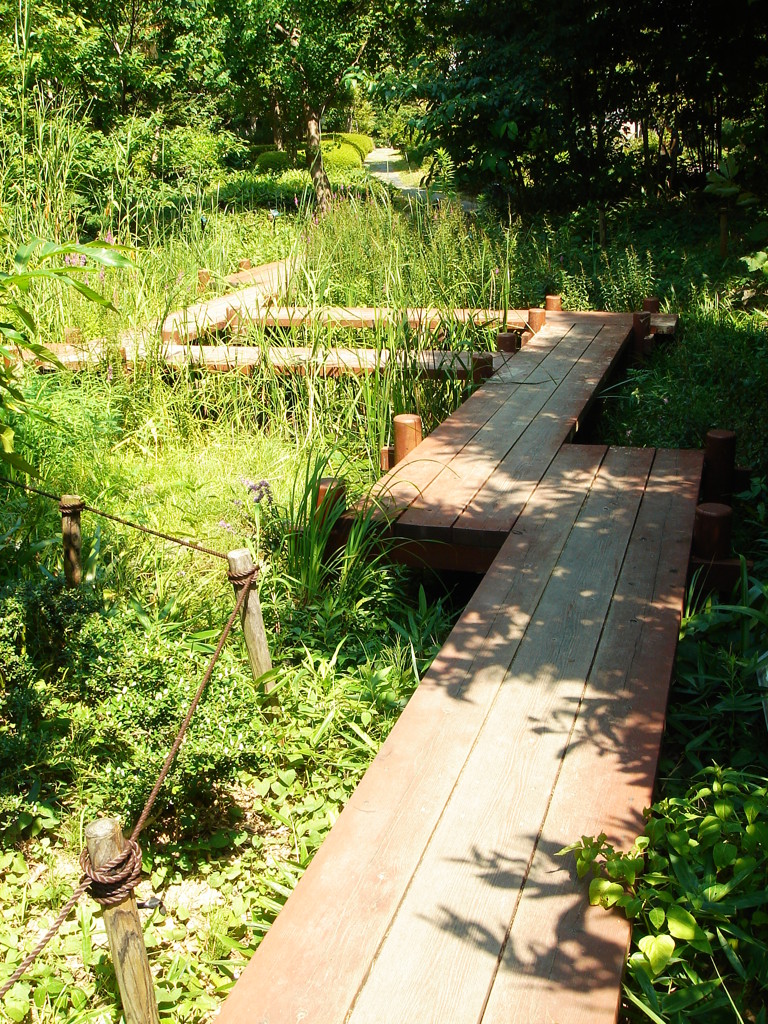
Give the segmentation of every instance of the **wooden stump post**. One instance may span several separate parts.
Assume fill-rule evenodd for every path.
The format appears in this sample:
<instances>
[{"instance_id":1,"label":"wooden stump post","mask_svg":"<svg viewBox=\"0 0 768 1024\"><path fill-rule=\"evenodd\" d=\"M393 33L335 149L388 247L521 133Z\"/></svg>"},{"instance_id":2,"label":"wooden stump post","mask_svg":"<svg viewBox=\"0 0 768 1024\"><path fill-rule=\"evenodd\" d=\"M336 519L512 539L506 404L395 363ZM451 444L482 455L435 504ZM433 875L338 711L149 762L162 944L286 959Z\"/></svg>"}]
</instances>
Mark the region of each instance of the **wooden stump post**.
<instances>
[{"instance_id":1,"label":"wooden stump post","mask_svg":"<svg viewBox=\"0 0 768 1024\"><path fill-rule=\"evenodd\" d=\"M104 909L103 916L126 1024L159 1024L159 1014L139 916L134 895L133 893L118 904ZM120 854L126 845L118 819L103 818L88 824L85 830L86 843L93 868L97 871Z\"/></svg>"},{"instance_id":2,"label":"wooden stump post","mask_svg":"<svg viewBox=\"0 0 768 1024\"><path fill-rule=\"evenodd\" d=\"M539 332L546 322L546 310L541 307L533 307L528 309L528 327L534 335Z\"/></svg>"},{"instance_id":3,"label":"wooden stump post","mask_svg":"<svg viewBox=\"0 0 768 1024\"><path fill-rule=\"evenodd\" d=\"M422 422L420 416L413 414L399 414L394 417L394 435L395 465L403 460L422 440Z\"/></svg>"},{"instance_id":4,"label":"wooden stump post","mask_svg":"<svg viewBox=\"0 0 768 1024\"><path fill-rule=\"evenodd\" d=\"M317 501L317 512L320 522L324 522L326 518L337 505L341 505L342 513L346 508L346 481L337 477L322 477L319 482Z\"/></svg>"},{"instance_id":5,"label":"wooden stump post","mask_svg":"<svg viewBox=\"0 0 768 1024\"><path fill-rule=\"evenodd\" d=\"M206 268L199 268L197 271L197 289L198 293L204 293L210 284L211 276L210 270Z\"/></svg>"},{"instance_id":6,"label":"wooden stump post","mask_svg":"<svg viewBox=\"0 0 768 1024\"><path fill-rule=\"evenodd\" d=\"M82 573L81 550L82 545L81 528L81 512L84 504L78 495L62 495L60 503L60 509L62 521L62 536L63 556L66 585L71 588L78 586L82 583Z\"/></svg>"},{"instance_id":7,"label":"wooden stump post","mask_svg":"<svg viewBox=\"0 0 768 1024\"><path fill-rule=\"evenodd\" d=\"M726 504L711 502L698 505L695 514L693 541L693 553L703 559L718 561L726 559L730 553L732 518L732 509Z\"/></svg>"},{"instance_id":8,"label":"wooden stump post","mask_svg":"<svg viewBox=\"0 0 768 1024\"><path fill-rule=\"evenodd\" d=\"M562 311L562 297L559 295L545 295L545 311Z\"/></svg>"},{"instance_id":9,"label":"wooden stump post","mask_svg":"<svg viewBox=\"0 0 768 1024\"><path fill-rule=\"evenodd\" d=\"M393 445L380 448L380 468L382 473L388 472L395 464L395 449Z\"/></svg>"},{"instance_id":10,"label":"wooden stump post","mask_svg":"<svg viewBox=\"0 0 768 1024\"><path fill-rule=\"evenodd\" d=\"M497 351L505 353L514 353L520 350L521 344L521 336L520 332L514 331L498 331L496 339L496 347Z\"/></svg>"},{"instance_id":11,"label":"wooden stump post","mask_svg":"<svg viewBox=\"0 0 768 1024\"><path fill-rule=\"evenodd\" d=\"M249 661L254 680L258 680L264 674L273 668L265 630L262 613L256 588L253 583L242 607L241 618ZM233 574L245 574L255 567L249 549L238 549L228 553L229 570ZM242 583L233 582L235 596L238 597L243 587ZM275 684L269 682L264 686L267 693Z\"/></svg>"},{"instance_id":12,"label":"wooden stump post","mask_svg":"<svg viewBox=\"0 0 768 1024\"><path fill-rule=\"evenodd\" d=\"M632 333L633 337L633 353L637 359L642 360L644 352L645 343L645 339L650 333L650 312L634 312Z\"/></svg>"},{"instance_id":13,"label":"wooden stump post","mask_svg":"<svg viewBox=\"0 0 768 1024\"><path fill-rule=\"evenodd\" d=\"M706 502L710 502L730 504L732 499L735 464L736 441L737 437L735 431L714 429L707 432L705 440L703 494Z\"/></svg>"},{"instance_id":14,"label":"wooden stump post","mask_svg":"<svg viewBox=\"0 0 768 1024\"><path fill-rule=\"evenodd\" d=\"M252 264L250 258L241 259L238 263L238 271L243 272L252 269Z\"/></svg>"}]
</instances>

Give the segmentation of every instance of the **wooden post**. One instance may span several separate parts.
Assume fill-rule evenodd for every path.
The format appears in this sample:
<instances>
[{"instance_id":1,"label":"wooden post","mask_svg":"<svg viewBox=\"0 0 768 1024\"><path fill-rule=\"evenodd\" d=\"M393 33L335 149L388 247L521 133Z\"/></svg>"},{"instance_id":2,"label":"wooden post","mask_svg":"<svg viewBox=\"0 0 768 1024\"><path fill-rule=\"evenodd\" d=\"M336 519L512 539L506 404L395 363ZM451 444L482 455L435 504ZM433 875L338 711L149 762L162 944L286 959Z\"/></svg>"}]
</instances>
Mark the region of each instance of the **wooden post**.
<instances>
[{"instance_id":1,"label":"wooden post","mask_svg":"<svg viewBox=\"0 0 768 1024\"><path fill-rule=\"evenodd\" d=\"M559 295L545 295L545 311L562 311L562 297Z\"/></svg>"},{"instance_id":2,"label":"wooden post","mask_svg":"<svg viewBox=\"0 0 768 1024\"><path fill-rule=\"evenodd\" d=\"M322 477L319 482L317 501L317 511L321 522L325 521L326 517L340 503L342 513L346 508L346 484L344 480L337 477Z\"/></svg>"},{"instance_id":3,"label":"wooden post","mask_svg":"<svg viewBox=\"0 0 768 1024\"><path fill-rule=\"evenodd\" d=\"M649 296L644 299L643 304L643 311L653 314L658 314L660 311L660 299L655 296Z\"/></svg>"},{"instance_id":4,"label":"wooden post","mask_svg":"<svg viewBox=\"0 0 768 1024\"><path fill-rule=\"evenodd\" d=\"M238 261L238 270L241 272L249 270L253 267L250 259L246 258Z\"/></svg>"},{"instance_id":5,"label":"wooden post","mask_svg":"<svg viewBox=\"0 0 768 1024\"><path fill-rule=\"evenodd\" d=\"M198 293L203 293L208 288L211 277L211 272L206 268L199 268L197 271L197 289Z\"/></svg>"},{"instance_id":6,"label":"wooden post","mask_svg":"<svg viewBox=\"0 0 768 1024\"><path fill-rule=\"evenodd\" d=\"M133 893L118 904L103 909L103 915L126 1024L159 1024L159 1014L139 916L134 895ZM92 866L97 871L120 854L126 845L118 819L103 818L88 824L84 832Z\"/></svg>"},{"instance_id":7,"label":"wooden post","mask_svg":"<svg viewBox=\"0 0 768 1024\"><path fill-rule=\"evenodd\" d=\"M736 433L730 430L711 430L706 433L704 459L705 465L703 490L705 501L730 504L733 492L733 482L735 465Z\"/></svg>"},{"instance_id":8,"label":"wooden post","mask_svg":"<svg viewBox=\"0 0 768 1024\"><path fill-rule=\"evenodd\" d=\"M534 334L538 333L545 324L546 320L546 310L541 307L533 307L528 309L528 327Z\"/></svg>"},{"instance_id":9,"label":"wooden post","mask_svg":"<svg viewBox=\"0 0 768 1024\"><path fill-rule=\"evenodd\" d=\"M62 495L60 503L60 509L62 521L62 540L65 577L67 586L72 588L81 585L82 579L81 548L82 544L81 531L81 512L84 504L78 495Z\"/></svg>"},{"instance_id":10,"label":"wooden post","mask_svg":"<svg viewBox=\"0 0 768 1024\"><path fill-rule=\"evenodd\" d=\"M254 679L258 680L263 674L271 670L272 664L259 600L255 585L253 583L242 607L241 617L246 646L248 653L250 666ZM233 574L245 574L255 566L249 549L237 549L228 553L229 570ZM240 594L243 584L233 583L236 598ZM268 682L265 686L266 693L274 686L274 682Z\"/></svg>"},{"instance_id":11,"label":"wooden post","mask_svg":"<svg viewBox=\"0 0 768 1024\"><path fill-rule=\"evenodd\" d=\"M730 552L732 517L732 510L728 505L711 502L698 505L695 512L693 542L693 550L694 554L707 560L722 560L727 559Z\"/></svg>"},{"instance_id":12,"label":"wooden post","mask_svg":"<svg viewBox=\"0 0 768 1024\"><path fill-rule=\"evenodd\" d=\"M380 468L383 474L387 472L395 465L395 449L393 445L380 448Z\"/></svg>"},{"instance_id":13,"label":"wooden post","mask_svg":"<svg viewBox=\"0 0 768 1024\"><path fill-rule=\"evenodd\" d=\"M514 331L498 331L496 339L496 347L497 351L507 353L514 353L520 350L521 344L521 337L520 332Z\"/></svg>"},{"instance_id":14,"label":"wooden post","mask_svg":"<svg viewBox=\"0 0 768 1024\"><path fill-rule=\"evenodd\" d=\"M420 416L413 414L399 414L394 417L394 435L395 465L403 460L422 440L422 422Z\"/></svg>"}]
</instances>

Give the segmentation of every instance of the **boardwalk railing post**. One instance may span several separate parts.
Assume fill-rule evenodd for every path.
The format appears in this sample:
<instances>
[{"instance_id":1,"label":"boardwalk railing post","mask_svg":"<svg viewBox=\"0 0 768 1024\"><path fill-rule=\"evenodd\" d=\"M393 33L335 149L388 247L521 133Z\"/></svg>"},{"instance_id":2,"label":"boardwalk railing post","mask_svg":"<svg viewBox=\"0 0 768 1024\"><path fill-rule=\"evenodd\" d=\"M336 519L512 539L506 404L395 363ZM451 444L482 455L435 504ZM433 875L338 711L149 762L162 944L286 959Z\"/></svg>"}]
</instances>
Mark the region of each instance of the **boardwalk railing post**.
<instances>
[{"instance_id":1,"label":"boardwalk railing post","mask_svg":"<svg viewBox=\"0 0 768 1024\"><path fill-rule=\"evenodd\" d=\"M730 506L715 502L708 502L696 506L693 539L693 553L703 559L716 561L726 559L730 553L732 520L732 510Z\"/></svg>"},{"instance_id":2,"label":"boardwalk railing post","mask_svg":"<svg viewBox=\"0 0 768 1024\"><path fill-rule=\"evenodd\" d=\"M479 386L493 375L493 354L490 352L478 352L472 354L471 363L471 375L472 381L475 386Z\"/></svg>"},{"instance_id":3,"label":"boardwalk railing post","mask_svg":"<svg viewBox=\"0 0 768 1024\"><path fill-rule=\"evenodd\" d=\"M256 587L252 584L248 595L242 607L241 618L249 661L254 680L258 680L263 674L271 670L272 664L262 613ZM228 553L230 576L238 577L246 574L255 567L249 549L238 549ZM233 578L232 582L236 597L239 595L244 583ZM274 684L268 682L265 687L265 691L269 691Z\"/></svg>"},{"instance_id":4,"label":"boardwalk railing post","mask_svg":"<svg viewBox=\"0 0 768 1024\"><path fill-rule=\"evenodd\" d=\"M527 319L529 329L535 334L539 332L546 322L546 310L541 307L533 307L528 309L528 315Z\"/></svg>"},{"instance_id":5,"label":"boardwalk railing post","mask_svg":"<svg viewBox=\"0 0 768 1024\"><path fill-rule=\"evenodd\" d=\"M730 430L711 430L706 433L704 461L705 463L703 492L705 501L730 504L732 498L735 463L736 433Z\"/></svg>"},{"instance_id":6,"label":"boardwalk railing post","mask_svg":"<svg viewBox=\"0 0 768 1024\"><path fill-rule=\"evenodd\" d=\"M115 906L104 906L103 916L126 1024L159 1024L159 1014L139 916L134 896L132 892ZM85 830L85 838L92 866L97 872L124 851L125 841L118 819L103 818L88 824Z\"/></svg>"},{"instance_id":7,"label":"boardwalk railing post","mask_svg":"<svg viewBox=\"0 0 768 1024\"><path fill-rule=\"evenodd\" d=\"M82 544L81 531L81 512L84 506L80 497L76 495L62 495L59 506L62 520L62 538L64 569L67 587L78 587L82 581L81 549Z\"/></svg>"},{"instance_id":8,"label":"boardwalk railing post","mask_svg":"<svg viewBox=\"0 0 768 1024\"><path fill-rule=\"evenodd\" d=\"M394 429L394 460L396 464L403 460L422 440L422 422L420 416L413 414L400 414L395 416L393 421Z\"/></svg>"},{"instance_id":9,"label":"boardwalk railing post","mask_svg":"<svg viewBox=\"0 0 768 1024\"><path fill-rule=\"evenodd\" d=\"M558 295L546 295L545 300L545 311L562 311L562 296Z\"/></svg>"}]
</instances>

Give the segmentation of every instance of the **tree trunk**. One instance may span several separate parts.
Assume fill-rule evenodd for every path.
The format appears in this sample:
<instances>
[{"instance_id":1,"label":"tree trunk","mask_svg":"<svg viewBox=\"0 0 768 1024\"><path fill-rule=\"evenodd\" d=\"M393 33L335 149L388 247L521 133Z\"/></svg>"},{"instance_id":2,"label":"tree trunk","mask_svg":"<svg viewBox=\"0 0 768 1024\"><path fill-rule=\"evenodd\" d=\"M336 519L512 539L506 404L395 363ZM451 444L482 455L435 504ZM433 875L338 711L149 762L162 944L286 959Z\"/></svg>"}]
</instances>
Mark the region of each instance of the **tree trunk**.
<instances>
[{"instance_id":1,"label":"tree trunk","mask_svg":"<svg viewBox=\"0 0 768 1024\"><path fill-rule=\"evenodd\" d=\"M306 105L305 110L305 117L307 125L307 162L316 196L318 209L321 214L325 214L330 206L331 196L331 188L323 164L322 155L319 112Z\"/></svg>"},{"instance_id":2,"label":"tree trunk","mask_svg":"<svg viewBox=\"0 0 768 1024\"><path fill-rule=\"evenodd\" d=\"M270 92L270 107L272 126L273 140L276 150L281 151L285 149L279 98L276 90L272 89Z\"/></svg>"}]
</instances>

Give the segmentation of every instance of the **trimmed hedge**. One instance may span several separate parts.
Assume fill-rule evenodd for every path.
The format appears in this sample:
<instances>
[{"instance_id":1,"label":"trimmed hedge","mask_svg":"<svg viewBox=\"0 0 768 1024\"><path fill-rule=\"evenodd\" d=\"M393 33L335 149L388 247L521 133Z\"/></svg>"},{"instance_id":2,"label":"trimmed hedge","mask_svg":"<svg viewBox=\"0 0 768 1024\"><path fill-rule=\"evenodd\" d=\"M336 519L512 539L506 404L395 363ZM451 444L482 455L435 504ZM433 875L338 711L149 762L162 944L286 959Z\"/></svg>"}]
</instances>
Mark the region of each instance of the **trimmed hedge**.
<instances>
[{"instance_id":1,"label":"trimmed hedge","mask_svg":"<svg viewBox=\"0 0 768 1024\"><path fill-rule=\"evenodd\" d=\"M370 136L360 133L338 133L338 137L340 141L348 143L352 145L360 151L363 160L372 152L375 147L374 141Z\"/></svg>"},{"instance_id":2,"label":"trimmed hedge","mask_svg":"<svg viewBox=\"0 0 768 1024\"><path fill-rule=\"evenodd\" d=\"M262 173L275 172L282 172L291 168L291 162L287 153L283 151L272 150L259 154L256 160L256 170Z\"/></svg>"},{"instance_id":3,"label":"trimmed hedge","mask_svg":"<svg viewBox=\"0 0 768 1024\"><path fill-rule=\"evenodd\" d=\"M323 162L326 169L333 170L348 170L361 169L363 162L363 158L359 149L347 142L329 140L325 140L322 145L323 153Z\"/></svg>"}]
</instances>

